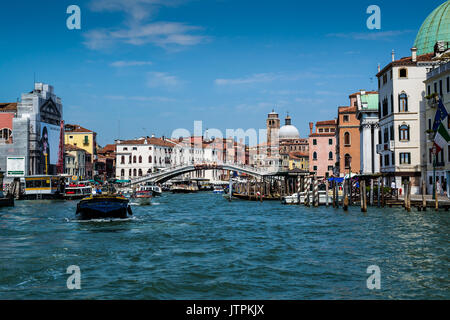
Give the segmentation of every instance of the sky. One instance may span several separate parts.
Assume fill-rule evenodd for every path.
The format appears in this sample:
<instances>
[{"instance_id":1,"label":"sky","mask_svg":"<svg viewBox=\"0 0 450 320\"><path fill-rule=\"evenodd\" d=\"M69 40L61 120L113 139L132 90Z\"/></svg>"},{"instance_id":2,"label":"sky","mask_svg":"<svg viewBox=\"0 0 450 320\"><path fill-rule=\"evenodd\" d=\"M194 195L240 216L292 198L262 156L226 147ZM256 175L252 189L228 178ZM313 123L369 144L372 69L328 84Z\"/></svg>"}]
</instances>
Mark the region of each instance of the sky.
<instances>
[{"instance_id":1,"label":"sky","mask_svg":"<svg viewBox=\"0 0 450 320\"><path fill-rule=\"evenodd\" d=\"M377 90L377 65L382 67L389 63L394 49L397 58L408 56L422 22L442 1L369 1L205 0L57 0L24 1L18 0L3 2L0 10L0 102L15 102L24 93L32 90L34 80L54 85L55 92L63 101L64 120L96 131L99 145L113 143L115 139L131 139L142 136L170 136L175 129L184 128L193 133L195 120L203 121L203 129L264 129L267 115L273 109L279 113L283 123L287 112L303 138L309 134L309 122L333 119L337 116L337 107L349 105L349 95L362 89ZM368 30L366 22L370 15L365 12L370 5L379 5L381 12L381 30ZM68 30L66 22L70 15L66 12L69 5L78 5L81 11L81 30Z\"/></svg>"}]
</instances>

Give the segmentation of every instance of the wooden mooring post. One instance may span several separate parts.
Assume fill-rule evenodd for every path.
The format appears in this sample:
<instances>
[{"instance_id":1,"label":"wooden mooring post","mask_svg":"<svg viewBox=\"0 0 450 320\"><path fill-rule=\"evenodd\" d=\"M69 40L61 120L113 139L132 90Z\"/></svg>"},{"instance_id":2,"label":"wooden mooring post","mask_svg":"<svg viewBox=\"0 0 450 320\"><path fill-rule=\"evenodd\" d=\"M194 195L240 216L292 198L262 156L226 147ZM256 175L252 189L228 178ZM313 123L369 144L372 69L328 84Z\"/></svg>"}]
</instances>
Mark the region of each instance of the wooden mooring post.
<instances>
[{"instance_id":1,"label":"wooden mooring post","mask_svg":"<svg viewBox=\"0 0 450 320\"><path fill-rule=\"evenodd\" d=\"M434 190L435 196L435 211L438 211L439 209L438 195L437 191L437 187L433 188L436 190Z\"/></svg>"},{"instance_id":2,"label":"wooden mooring post","mask_svg":"<svg viewBox=\"0 0 450 320\"><path fill-rule=\"evenodd\" d=\"M332 204L333 208L336 208L336 183L333 179L332 184L333 191Z\"/></svg>"},{"instance_id":3,"label":"wooden mooring post","mask_svg":"<svg viewBox=\"0 0 450 320\"><path fill-rule=\"evenodd\" d=\"M329 182L327 178L325 183L326 189L326 207L328 207L329 203Z\"/></svg>"},{"instance_id":4,"label":"wooden mooring post","mask_svg":"<svg viewBox=\"0 0 450 320\"><path fill-rule=\"evenodd\" d=\"M422 182L422 208L420 208L424 211L426 211L427 202L426 201L426 183L424 179Z\"/></svg>"},{"instance_id":5,"label":"wooden mooring post","mask_svg":"<svg viewBox=\"0 0 450 320\"><path fill-rule=\"evenodd\" d=\"M361 212L367 212L367 204L366 187L366 182L365 180L361 180L360 183L360 198Z\"/></svg>"}]
</instances>

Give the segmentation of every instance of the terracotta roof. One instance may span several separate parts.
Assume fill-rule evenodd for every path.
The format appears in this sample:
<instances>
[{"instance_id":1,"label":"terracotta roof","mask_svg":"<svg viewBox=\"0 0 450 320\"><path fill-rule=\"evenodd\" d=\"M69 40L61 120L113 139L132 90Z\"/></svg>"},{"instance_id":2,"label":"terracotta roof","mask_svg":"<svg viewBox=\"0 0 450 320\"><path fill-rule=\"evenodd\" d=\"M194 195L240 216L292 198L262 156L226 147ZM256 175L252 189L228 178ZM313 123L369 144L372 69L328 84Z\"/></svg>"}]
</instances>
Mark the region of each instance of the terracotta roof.
<instances>
[{"instance_id":1,"label":"terracotta roof","mask_svg":"<svg viewBox=\"0 0 450 320\"><path fill-rule=\"evenodd\" d=\"M64 147L65 151L82 151L86 152L85 150L73 145L67 144L65 144Z\"/></svg>"},{"instance_id":2,"label":"terracotta roof","mask_svg":"<svg viewBox=\"0 0 450 320\"><path fill-rule=\"evenodd\" d=\"M313 133L308 136L310 137L333 137L337 134L334 132L328 132L326 133Z\"/></svg>"},{"instance_id":3,"label":"terracotta roof","mask_svg":"<svg viewBox=\"0 0 450 320\"><path fill-rule=\"evenodd\" d=\"M107 145L99 150L98 149L98 153L102 153L115 152L116 149L116 145L114 144L109 144Z\"/></svg>"},{"instance_id":4,"label":"terracotta roof","mask_svg":"<svg viewBox=\"0 0 450 320\"><path fill-rule=\"evenodd\" d=\"M78 125L70 124L65 124L64 128L65 132L73 132L78 133L76 132L83 133L91 133L94 131L85 128Z\"/></svg>"},{"instance_id":5,"label":"terracotta roof","mask_svg":"<svg viewBox=\"0 0 450 320\"><path fill-rule=\"evenodd\" d=\"M369 94L377 94L380 92L376 91L367 91L364 93ZM354 97L361 94L361 92L357 92L352 94L348 97Z\"/></svg>"},{"instance_id":6,"label":"terracotta roof","mask_svg":"<svg viewBox=\"0 0 450 320\"><path fill-rule=\"evenodd\" d=\"M434 57L434 53L427 53L429 54L425 54L417 56L417 62L414 62L412 61L412 57L410 56L401 58L401 59L393 61L383 68L376 76L379 77L383 74L385 73L385 71L391 67L396 66L409 66L407 65L413 66L417 64L418 61L419 62L431 62L433 57Z\"/></svg>"},{"instance_id":7,"label":"terracotta roof","mask_svg":"<svg viewBox=\"0 0 450 320\"><path fill-rule=\"evenodd\" d=\"M166 147L174 147L175 143L169 140L164 140L159 138L153 137L147 137L149 138L144 138L132 140L119 140L121 141L117 144L124 145L144 145L144 144L161 146Z\"/></svg>"},{"instance_id":8,"label":"terracotta roof","mask_svg":"<svg viewBox=\"0 0 450 320\"><path fill-rule=\"evenodd\" d=\"M17 110L17 103L0 103L0 112L16 112Z\"/></svg>"},{"instance_id":9,"label":"terracotta roof","mask_svg":"<svg viewBox=\"0 0 450 320\"><path fill-rule=\"evenodd\" d=\"M338 107L338 113L340 113L355 112L356 114L357 108L356 106L340 106L342 107Z\"/></svg>"},{"instance_id":10,"label":"terracotta roof","mask_svg":"<svg viewBox=\"0 0 450 320\"><path fill-rule=\"evenodd\" d=\"M328 120L326 121L320 121L316 122L316 126L329 125L336 125L336 120Z\"/></svg>"}]
</instances>

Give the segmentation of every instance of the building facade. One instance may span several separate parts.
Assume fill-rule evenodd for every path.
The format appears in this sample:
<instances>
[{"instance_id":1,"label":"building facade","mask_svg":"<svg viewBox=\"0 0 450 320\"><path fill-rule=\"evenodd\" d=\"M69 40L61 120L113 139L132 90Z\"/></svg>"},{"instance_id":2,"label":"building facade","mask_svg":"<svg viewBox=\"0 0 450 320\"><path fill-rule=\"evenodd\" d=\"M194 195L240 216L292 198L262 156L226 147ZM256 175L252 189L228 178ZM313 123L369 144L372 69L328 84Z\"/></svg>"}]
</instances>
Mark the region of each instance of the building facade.
<instances>
[{"instance_id":1,"label":"building facade","mask_svg":"<svg viewBox=\"0 0 450 320\"><path fill-rule=\"evenodd\" d=\"M355 173L360 173L360 131L359 133L360 123L356 116L357 108L357 95L350 95L350 107L338 107L338 113L336 135L336 159L337 166L336 171L339 176L344 176L350 172Z\"/></svg>"},{"instance_id":2,"label":"building facade","mask_svg":"<svg viewBox=\"0 0 450 320\"><path fill-rule=\"evenodd\" d=\"M319 177L328 177L333 175L336 162L335 154L336 148L336 134L337 120L329 120L327 121L322 121L316 122L315 130L313 133L314 124L310 122L310 134L308 139L309 145L309 171L314 173Z\"/></svg>"},{"instance_id":3,"label":"building facade","mask_svg":"<svg viewBox=\"0 0 450 320\"><path fill-rule=\"evenodd\" d=\"M26 175L57 174L57 164L63 166L64 154L63 146L61 143L61 123L63 115L63 108L61 99L54 94L54 90L52 86L44 83L35 83L34 88L30 93L22 93L20 102L11 104L7 107L0 108L0 122L6 130L2 130L2 137L6 137L0 141L0 168L5 169L6 173L6 180L22 177Z\"/></svg>"},{"instance_id":4,"label":"building facade","mask_svg":"<svg viewBox=\"0 0 450 320\"><path fill-rule=\"evenodd\" d=\"M65 145L65 174L73 176L77 176L81 180L87 179L86 172L86 150L76 147L72 145Z\"/></svg>"},{"instance_id":5,"label":"building facade","mask_svg":"<svg viewBox=\"0 0 450 320\"><path fill-rule=\"evenodd\" d=\"M378 140L379 136L379 127L378 106L379 102L378 93L373 91L369 92L362 90L359 92L354 94L357 105L357 109L356 116L359 121L360 143L360 173L365 175L372 174L376 174L380 172L380 161L379 159L380 155L376 153L376 145L380 143Z\"/></svg>"}]
</instances>

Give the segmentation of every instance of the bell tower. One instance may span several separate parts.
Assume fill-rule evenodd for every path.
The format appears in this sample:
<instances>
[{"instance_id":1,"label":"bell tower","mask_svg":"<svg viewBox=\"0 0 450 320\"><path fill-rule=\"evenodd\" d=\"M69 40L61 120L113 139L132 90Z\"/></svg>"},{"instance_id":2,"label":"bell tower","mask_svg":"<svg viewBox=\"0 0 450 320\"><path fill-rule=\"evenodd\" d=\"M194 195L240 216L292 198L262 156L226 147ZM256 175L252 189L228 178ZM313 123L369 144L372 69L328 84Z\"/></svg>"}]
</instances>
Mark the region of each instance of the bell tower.
<instances>
[{"instance_id":1,"label":"bell tower","mask_svg":"<svg viewBox=\"0 0 450 320\"><path fill-rule=\"evenodd\" d=\"M268 114L268 117L266 121L267 131L268 156L272 155L272 149L274 148L278 148L278 137L280 126L280 121L279 116L273 109L272 112Z\"/></svg>"}]
</instances>

